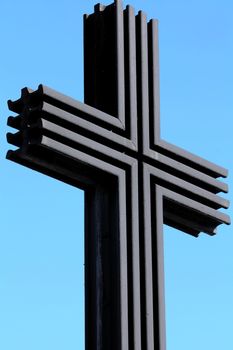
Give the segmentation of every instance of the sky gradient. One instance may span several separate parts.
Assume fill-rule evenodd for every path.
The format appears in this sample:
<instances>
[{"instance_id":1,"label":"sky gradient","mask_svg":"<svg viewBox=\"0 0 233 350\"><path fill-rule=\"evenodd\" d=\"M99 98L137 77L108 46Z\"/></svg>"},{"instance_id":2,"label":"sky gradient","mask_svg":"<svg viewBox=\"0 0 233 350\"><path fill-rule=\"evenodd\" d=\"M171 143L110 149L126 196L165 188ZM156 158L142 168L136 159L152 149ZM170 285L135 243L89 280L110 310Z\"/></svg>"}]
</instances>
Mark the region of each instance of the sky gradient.
<instances>
[{"instance_id":1,"label":"sky gradient","mask_svg":"<svg viewBox=\"0 0 233 350\"><path fill-rule=\"evenodd\" d=\"M38 2L9 0L1 3L0 10L0 36L1 40L0 73L1 80L0 99L0 167L1 171L0 192L1 219L0 224L0 350L67 350L84 349L84 308L83 253L84 207L82 191L6 160L5 155L9 147L4 136L9 129L5 124L9 114L6 102L19 97L20 89L25 86L35 88L42 83L79 100L83 101L83 76L82 15L93 11L95 0L42 0ZM143 9L152 18L159 18L161 105L161 130L162 138L229 169L230 175L227 181L231 189L233 185L232 137L233 133L233 24L232 20L233 0L189 0L149 0L145 1L131 0L130 4L137 10ZM233 320L233 243L232 226L221 226L215 238L203 234L197 239L164 226L167 336L167 350L233 350L232 330ZM227 198L233 200L232 190Z\"/></svg>"}]
</instances>

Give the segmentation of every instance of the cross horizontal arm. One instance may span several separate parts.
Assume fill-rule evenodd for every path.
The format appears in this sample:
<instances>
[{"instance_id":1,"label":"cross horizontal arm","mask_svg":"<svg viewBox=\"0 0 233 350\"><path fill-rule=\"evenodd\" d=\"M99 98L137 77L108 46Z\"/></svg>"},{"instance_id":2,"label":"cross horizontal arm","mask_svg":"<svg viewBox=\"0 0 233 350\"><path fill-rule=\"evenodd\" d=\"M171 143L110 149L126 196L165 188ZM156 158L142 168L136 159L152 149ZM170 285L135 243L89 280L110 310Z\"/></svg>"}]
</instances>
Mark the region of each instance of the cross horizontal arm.
<instances>
[{"instance_id":1,"label":"cross horizontal arm","mask_svg":"<svg viewBox=\"0 0 233 350\"><path fill-rule=\"evenodd\" d=\"M36 135L36 130L42 134L54 133L73 142L79 142L83 138L80 134L82 129L85 131L84 136L88 136L90 133L94 134L98 142L98 136L105 138L105 145L107 140L111 143L114 142L118 145L118 150L122 149L124 152L124 147L131 149L134 147L128 139L109 131L82 118L83 115L81 110L86 109L81 106L76 112L76 116L46 102L36 100L39 107L35 107L35 100L34 103L34 107L30 109L30 105L33 106L33 98L35 99L36 94L31 96L27 95L29 101L25 101L25 105L22 110L22 103L18 101L15 103L9 102L10 108L18 111L23 110L22 115L17 117L10 117L8 121L8 125L21 129L25 123L22 119L26 119L26 124L31 127L30 135ZM215 196L203 189L202 194L208 202L208 198L213 198L213 204L215 201L217 207L228 207L228 202L221 199L219 203L218 197ZM179 170L179 166L176 161L168 159L162 155L158 155L158 159L161 159L161 163L170 167L173 168L177 165ZM207 186L210 179L213 185L214 180L216 185L221 185L220 189L225 189L222 183L207 177L206 175L198 174L198 181L207 179ZM19 133L14 136L10 135L8 137L10 142L18 144L22 135ZM181 165L187 173L191 172L188 167ZM174 176L165 174L163 177L167 177L174 178ZM201 191L194 186L195 191L197 194ZM175 182L180 182L180 180L176 178ZM192 188L192 184L187 186ZM65 129L58 126L66 127ZM81 117L77 116L81 113ZM158 170L156 174L160 174ZM88 144L88 139L85 144ZM195 171L194 176L195 178L196 172ZM21 106L21 110L18 106Z\"/></svg>"},{"instance_id":2,"label":"cross horizontal arm","mask_svg":"<svg viewBox=\"0 0 233 350\"><path fill-rule=\"evenodd\" d=\"M75 150L83 150L87 153L92 154L101 159L105 159L113 164L119 164L124 167L131 166L136 160L124 152L129 146L123 137L119 135L113 134L107 130L97 126L84 119L63 110L46 102L36 100L37 105L32 103L32 98L36 96L34 93L24 95L24 105L19 99L16 103L12 102L10 104L11 109L23 111L19 116L9 118L8 124L19 129L19 132L15 134L8 134L8 141L14 145L19 147L24 152L33 147L48 147L56 152L61 152L62 147L69 149L69 157L75 155ZM187 181L148 164L144 165L149 169L150 175L154 177L156 183L171 191L191 198L198 203L202 203L203 207L208 207L213 209L228 208L229 202L208 190L204 186L202 188ZM212 209L212 221L215 213L217 223L229 223L229 217ZM111 147L113 141L118 145L117 149ZM104 143L97 137L100 136L106 141ZM203 226L204 232L208 231ZM166 164L164 158L162 164ZM173 159L168 162L175 162ZM196 211L195 206L192 210ZM207 174L203 176L208 178Z\"/></svg>"},{"instance_id":3,"label":"cross horizontal arm","mask_svg":"<svg viewBox=\"0 0 233 350\"><path fill-rule=\"evenodd\" d=\"M117 119L98 110L68 97L53 90L47 87L40 85L38 89L34 92L30 89L26 88L22 89L22 95L20 99L14 102L9 101L9 108L15 112L20 113L26 108L31 112L27 114L31 124L39 115L48 120L55 121L59 125L64 126L71 130L78 130L79 133L92 133L94 138L99 137L103 138L103 142L111 143L112 148L121 149L124 153L128 150L137 151L136 146L132 141L117 131L111 122ZM213 193L224 192L228 192L228 186L224 183L188 166L155 151L153 155L153 161L150 156L147 161L152 164L173 174L205 189ZM18 117L10 117L7 123L11 126L19 129L23 118L19 115Z\"/></svg>"},{"instance_id":4,"label":"cross horizontal arm","mask_svg":"<svg viewBox=\"0 0 233 350\"><path fill-rule=\"evenodd\" d=\"M25 134L25 140L23 140L23 136L21 132L15 135L8 134L8 141L17 146L22 146L24 141L28 144L43 144L43 135L59 141L65 144L70 145L75 148L78 147L78 143L86 148L90 148L112 158L115 156L119 161L129 157L125 156L125 155L111 149L72 131L68 128L65 128L44 119L43 120L43 113L32 125L30 129L28 129L28 135ZM203 189L201 190L197 187L187 182L168 174L158 169L154 172L154 176L164 183L166 183L168 187L176 187L178 191L182 191L191 192L194 198L198 198L202 203L208 203L212 207L216 209L223 207L228 209L229 205L228 201L209 192ZM20 144L20 139L22 140L22 144Z\"/></svg>"},{"instance_id":5,"label":"cross horizontal arm","mask_svg":"<svg viewBox=\"0 0 233 350\"><path fill-rule=\"evenodd\" d=\"M28 135L25 134L25 138L24 143L30 144L43 144L43 136L47 136L53 139L58 140L64 144L71 145L74 149L81 145L87 148L92 148L92 150L100 152L100 154L104 154L110 158L117 157L118 160L124 160L129 157L125 156L125 155L113 150L94 141L86 138L72 131L44 119L42 114L42 118L38 118L37 122L33 123L30 129L28 129ZM230 202L203 189L201 190L197 187L185 181L181 180L158 169L154 172L154 176L161 182L166 184L166 187L171 188L175 187L177 192L189 192L192 197L195 198L201 202L207 204L211 207L217 209L222 207L227 209ZM23 136L21 133L15 135L9 134L7 140L17 146L21 146L24 144L20 144L20 138L23 143Z\"/></svg>"}]
</instances>

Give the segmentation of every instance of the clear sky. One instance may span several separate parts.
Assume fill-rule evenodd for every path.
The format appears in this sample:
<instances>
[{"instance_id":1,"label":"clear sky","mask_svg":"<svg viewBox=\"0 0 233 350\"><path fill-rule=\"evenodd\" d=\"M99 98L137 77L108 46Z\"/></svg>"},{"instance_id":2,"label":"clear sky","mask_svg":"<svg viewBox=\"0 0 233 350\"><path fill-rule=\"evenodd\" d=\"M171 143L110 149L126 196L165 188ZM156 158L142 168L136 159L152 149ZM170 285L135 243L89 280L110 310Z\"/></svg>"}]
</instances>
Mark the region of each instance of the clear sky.
<instances>
[{"instance_id":1,"label":"clear sky","mask_svg":"<svg viewBox=\"0 0 233 350\"><path fill-rule=\"evenodd\" d=\"M0 2L0 77L1 81L0 96L0 209L0 350L67 350L84 349L83 272L83 195L82 191L5 160L5 155L9 147L4 136L8 130L6 120L9 114L6 104L7 99L17 98L22 87L27 86L35 88L42 83L82 101L83 91L82 14L92 12L95 0L63 0L17 1L10 0ZM162 137L167 140L205 158L230 169L229 186L233 188L233 162L232 158L233 112L233 4L232 0L149 0L145 1L131 0L130 4L137 10L143 9L150 18L159 18L160 28L161 109ZM216 237L202 235L197 239L164 227L165 247L167 342L167 350L233 350L233 240L232 227L221 226ZM227 198L232 199L231 191Z\"/></svg>"}]
</instances>

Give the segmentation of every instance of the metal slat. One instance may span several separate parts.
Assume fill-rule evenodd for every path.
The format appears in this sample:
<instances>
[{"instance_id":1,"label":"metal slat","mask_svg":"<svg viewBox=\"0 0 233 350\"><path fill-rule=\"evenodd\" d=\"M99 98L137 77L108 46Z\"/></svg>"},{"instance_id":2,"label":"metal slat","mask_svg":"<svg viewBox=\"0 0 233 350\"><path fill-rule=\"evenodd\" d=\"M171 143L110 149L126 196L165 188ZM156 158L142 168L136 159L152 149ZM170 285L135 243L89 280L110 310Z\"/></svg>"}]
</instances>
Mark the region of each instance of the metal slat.
<instances>
[{"instance_id":1,"label":"metal slat","mask_svg":"<svg viewBox=\"0 0 233 350\"><path fill-rule=\"evenodd\" d=\"M143 187L143 231L142 231L144 242L144 260L145 260L142 264L145 273L144 277L145 281L145 308L143 321L145 329L145 333L146 340L144 345L143 343L143 349L148 350L155 350L154 328L159 326L155 319L154 310L154 301L153 278L153 271L152 244L151 211L150 179L148 169L149 168L143 167L142 183ZM160 227L159 232L155 231L155 235L160 234L162 228ZM158 305L158 300L155 300L155 304Z\"/></svg>"},{"instance_id":2,"label":"metal slat","mask_svg":"<svg viewBox=\"0 0 233 350\"><path fill-rule=\"evenodd\" d=\"M83 103L76 100L63 94L48 87L44 85L40 84L37 90L34 91L28 88L24 88L21 93L22 95L20 99L16 101L8 100L8 106L10 110L17 113L21 113L26 104L30 104L30 100L34 98L35 99L47 102L52 105L62 108L65 111L70 112L75 115L82 113L84 118L88 118L88 120L91 120L98 124L98 121L103 122L110 128L114 127L123 130L123 127L120 121L116 118L95 108Z\"/></svg>"},{"instance_id":3,"label":"metal slat","mask_svg":"<svg viewBox=\"0 0 233 350\"><path fill-rule=\"evenodd\" d=\"M153 278L154 290L156 291L157 299L158 300L154 300L154 304L156 307L156 314L157 318L156 323L157 327L154 327L155 340L155 344L158 350L166 350L166 333L165 310L165 293L164 260L164 253L163 230L163 202L162 189L156 185L155 188L155 207L153 201L151 204L151 223L152 221L151 232L153 245L152 247L153 261L155 261L153 268Z\"/></svg>"},{"instance_id":4,"label":"metal slat","mask_svg":"<svg viewBox=\"0 0 233 350\"><path fill-rule=\"evenodd\" d=\"M159 53L158 30L158 20L152 19L148 24L148 34L149 42L148 40L149 52L149 75L150 89L149 93L150 97L150 121L151 119L150 125L153 137L153 143L157 144L156 143L160 138L160 94L159 71ZM148 127L147 133L148 131L148 138L150 137L149 126L148 124L147 129Z\"/></svg>"},{"instance_id":5,"label":"metal slat","mask_svg":"<svg viewBox=\"0 0 233 350\"><path fill-rule=\"evenodd\" d=\"M214 222L216 226L223 223L230 225L230 220L229 216L213 209L208 206L204 205L200 206L201 205L197 202L180 194L174 192L169 190L170 189L163 188L163 195L167 198L178 204L189 208L193 211L197 213L200 219L199 222L199 229L201 226L201 217L204 217ZM212 233L212 231L208 230L206 233ZM174 212L175 214L175 209Z\"/></svg>"},{"instance_id":6,"label":"metal slat","mask_svg":"<svg viewBox=\"0 0 233 350\"><path fill-rule=\"evenodd\" d=\"M117 95L116 97L117 99L118 117L124 126L125 124L125 79L124 56L124 28L123 9L123 5L121 0L115 0L114 2L116 10L116 44L117 66Z\"/></svg>"},{"instance_id":7,"label":"metal slat","mask_svg":"<svg viewBox=\"0 0 233 350\"><path fill-rule=\"evenodd\" d=\"M109 140L110 141L115 143L122 147L122 146L128 148L132 150L135 150L135 145L128 139L123 137L103 128L96 125L90 122L78 117L71 114L51 105L44 103L41 111L47 115L47 114L52 116L53 118L68 122L71 124L78 126L85 129L94 134Z\"/></svg>"},{"instance_id":8,"label":"metal slat","mask_svg":"<svg viewBox=\"0 0 233 350\"><path fill-rule=\"evenodd\" d=\"M125 85L124 89L125 97L125 119L126 131L130 125L130 139L136 146L136 150L138 145L137 124L137 92L136 69L136 24L134 10L131 6L127 6L124 12L124 57ZM132 225L132 255L133 291L132 289L133 301L132 313L130 321L133 332L129 332L129 346L136 350L141 350L141 309L139 301L141 299L140 286L140 270L139 235L139 226L138 219L139 221L138 186L138 166L136 161L132 167L132 176L131 180L134 185L131 193L132 199L131 203L132 209L132 214L134 218L131 223ZM135 227L135 221L137 224Z\"/></svg>"},{"instance_id":9,"label":"metal slat","mask_svg":"<svg viewBox=\"0 0 233 350\"><path fill-rule=\"evenodd\" d=\"M107 124L110 127L108 128L115 127L123 130L124 128L120 120L112 116L93 107L78 101L65 95L58 92L44 85L39 85L39 89L43 95L43 100L55 106L61 106L61 108L68 112L72 109L72 113L75 114L81 112L83 112L88 118L90 121L92 118L92 122L98 123L98 120Z\"/></svg>"},{"instance_id":10,"label":"metal slat","mask_svg":"<svg viewBox=\"0 0 233 350\"><path fill-rule=\"evenodd\" d=\"M227 184L213 178L208 175L204 174L201 172L183 164L179 163L179 162L161 154L157 153L156 154L156 158L160 163L165 165L171 168L170 173L177 174L178 177L185 179L185 180L211 192L215 193L222 192L227 193L228 191L228 186Z\"/></svg>"},{"instance_id":11,"label":"metal slat","mask_svg":"<svg viewBox=\"0 0 233 350\"><path fill-rule=\"evenodd\" d=\"M149 92L148 69L148 41L147 22L147 18L146 14L141 11L140 10L136 18L137 44L137 52L138 66L137 70L138 100L138 107L139 113L138 117L142 119L140 121L142 125L141 126L142 130L139 130L139 132L142 132L142 145L143 151L146 155L149 148L148 130L149 122Z\"/></svg>"},{"instance_id":12,"label":"metal slat","mask_svg":"<svg viewBox=\"0 0 233 350\"><path fill-rule=\"evenodd\" d=\"M125 88L126 97L125 101L126 109L126 117L127 115L126 124L130 122L130 138L132 142L136 145L138 144L137 123L137 78L136 55L136 23L135 19L134 10L132 6L127 6L124 13L125 25L124 33L125 31L125 46L128 45L125 48L125 71L126 75Z\"/></svg>"},{"instance_id":13,"label":"metal slat","mask_svg":"<svg viewBox=\"0 0 233 350\"><path fill-rule=\"evenodd\" d=\"M226 178L228 175L228 170L211 162L204 159L191 153L181 148L171 144L161 139L158 145L160 151L162 150L167 154L174 159L179 159L179 161L204 173L215 178L222 177Z\"/></svg>"}]
</instances>

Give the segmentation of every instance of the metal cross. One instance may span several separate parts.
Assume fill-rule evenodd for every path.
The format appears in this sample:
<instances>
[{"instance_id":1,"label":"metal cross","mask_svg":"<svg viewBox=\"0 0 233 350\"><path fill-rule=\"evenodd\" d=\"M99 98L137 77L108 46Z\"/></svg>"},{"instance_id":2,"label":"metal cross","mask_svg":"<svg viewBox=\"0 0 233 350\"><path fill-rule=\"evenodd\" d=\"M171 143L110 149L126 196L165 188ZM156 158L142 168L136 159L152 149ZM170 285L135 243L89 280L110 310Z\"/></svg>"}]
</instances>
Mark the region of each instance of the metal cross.
<instances>
[{"instance_id":1,"label":"metal cross","mask_svg":"<svg viewBox=\"0 0 233 350\"><path fill-rule=\"evenodd\" d=\"M163 259L163 223L195 236L202 232L212 235L216 233L216 227L221 223L230 224L230 218L216 209L229 207L228 201L218 196L217 192L227 192L227 185L216 178L228 176L226 170L168 143L160 138L159 111L158 20L147 21L146 15L141 11L135 16L133 7L128 6L124 10L121 0L116 0L112 5L105 6L97 4L93 14L84 16L85 66L85 104L81 103L42 85L35 92L25 87L19 100L9 103L9 109L19 114L8 119L8 125L19 130L16 134L8 134L8 141L19 149L7 152L7 158L85 190L85 314L86 350L165 350L164 264Z\"/></svg>"}]
</instances>

